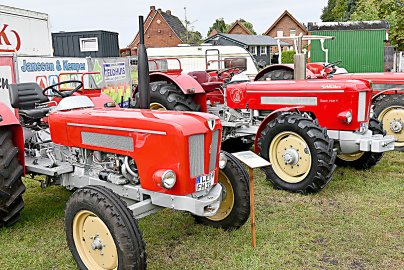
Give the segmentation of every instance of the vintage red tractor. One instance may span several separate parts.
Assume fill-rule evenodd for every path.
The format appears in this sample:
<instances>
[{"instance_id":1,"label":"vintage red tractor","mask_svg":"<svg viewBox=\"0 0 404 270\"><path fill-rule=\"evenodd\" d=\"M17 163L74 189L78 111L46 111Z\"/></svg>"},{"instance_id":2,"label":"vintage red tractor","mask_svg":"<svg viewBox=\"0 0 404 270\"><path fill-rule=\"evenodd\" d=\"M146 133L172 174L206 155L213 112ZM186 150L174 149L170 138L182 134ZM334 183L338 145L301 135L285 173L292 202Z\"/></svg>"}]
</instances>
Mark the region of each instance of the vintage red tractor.
<instances>
[{"instance_id":1,"label":"vintage red tractor","mask_svg":"<svg viewBox=\"0 0 404 270\"><path fill-rule=\"evenodd\" d=\"M172 70L168 72L154 72L150 74L151 82L151 108L162 110L184 110L209 112L221 118L224 129L222 147L228 151L248 150L254 142L256 152L271 162L271 166L265 169L268 178L277 188L295 192L305 193L318 192L329 182L335 167L335 149L338 153L337 164L353 166L362 169L368 169L376 164L381 158L384 152L394 149L394 138L385 135L381 125L377 120L370 118L371 100L371 90L369 82L362 80L324 80L281 82L250 82L246 77L244 82L238 81L243 75L234 76L231 81L212 76L212 72L198 71L183 74L179 68L177 74ZM142 99L135 93L135 106Z\"/></svg>"},{"instance_id":2,"label":"vintage red tractor","mask_svg":"<svg viewBox=\"0 0 404 270\"><path fill-rule=\"evenodd\" d=\"M343 68L337 67L343 63L339 61L332 63L328 63L328 50L324 48L324 40L334 40L334 37L328 36L317 36L309 35L302 38L309 41L318 40L322 43L322 47L324 51L327 63L307 63L307 67L306 74L308 79L331 79L338 80L361 79L369 80L372 82L373 110L375 118L382 122L385 129L388 135L392 135L396 138L395 149L404 151L404 73L392 72L376 73L378 72L368 73L349 73ZM272 80L293 80L294 76L294 64L280 64L270 66L260 71L256 76L255 81ZM299 37L284 37L281 39L289 39L294 41Z\"/></svg>"},{"instance_id":3,"label":"vintage red tractor","mask_svg":"<svg viewBox=\"0 0 404 270\"><path fill-rule=\"evenodd\" d=\"M199 223L227 229L235 229L243 225L249 217L249 196L248 175L242 165L228 153L220 151L222 131L220 119L210 114L183 112L159 112L146 109L134 110L108 106L104 108L96 107L88 96L74 94L83 86L81 81L67 83L78 83L74 90L61 92L55 85L42 90L35 82L10 85L10 98L12 107L18 109L17 116L6 106L0 102L0 226L10 226L16 222L24 206L22 194L26 190L21 178L24 175L42 181L42 187L61 185L74 192L67 203L65 214L65 226L68 245L80 269L146 269L146 250L136 219L149 215L160 209L167 208L190 212ZM147 84L147 72L142 72L138 78ZM147 68L147 56L143 45L143 62ZM49 93L58 98L58 102L49 101ZM140 89L147 96L148 87Z\"/></svg>"}]
</instances>

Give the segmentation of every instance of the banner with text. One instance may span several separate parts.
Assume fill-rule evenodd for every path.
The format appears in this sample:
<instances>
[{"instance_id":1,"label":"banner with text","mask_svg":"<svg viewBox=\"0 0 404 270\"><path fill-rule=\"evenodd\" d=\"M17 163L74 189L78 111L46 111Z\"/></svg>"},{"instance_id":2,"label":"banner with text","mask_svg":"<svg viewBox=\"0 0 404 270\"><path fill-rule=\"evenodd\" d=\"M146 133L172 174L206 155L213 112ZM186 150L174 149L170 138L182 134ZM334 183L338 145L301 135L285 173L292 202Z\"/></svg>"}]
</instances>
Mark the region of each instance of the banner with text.
<instances>
[{"instance_id":1,"label":"banner with text","mask_svg":"<svg viewBox=\"0 0 404 270\"><path fill-rule=\"evenodd\" d=\"M5 104L12 109L11 104L10 106L9 91L9 84L14 83L15 83L15 75L13 63L13 58L10 56L0 56L0 102L4 103Z\"/></svg>"}]
</instances>

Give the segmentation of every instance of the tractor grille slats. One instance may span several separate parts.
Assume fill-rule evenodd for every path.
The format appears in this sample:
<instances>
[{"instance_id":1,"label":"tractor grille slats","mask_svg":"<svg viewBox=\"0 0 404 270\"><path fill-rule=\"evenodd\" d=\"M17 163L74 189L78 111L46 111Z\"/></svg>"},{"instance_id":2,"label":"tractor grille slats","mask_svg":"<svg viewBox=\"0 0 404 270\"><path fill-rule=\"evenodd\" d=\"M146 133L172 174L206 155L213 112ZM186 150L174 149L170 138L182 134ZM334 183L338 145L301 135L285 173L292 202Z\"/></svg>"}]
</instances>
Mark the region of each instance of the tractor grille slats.
<instances>
[{"instance_id":1,"label":"tractor grille slats","mask_svg":"<svg viewBox=\"0 0 404 270\"><path fill-rule=\"evenodd\" d=\"M205 174L215 169L217 160L218 147L219 143L219 130L214 130L212 133L212 142L205 141L205 135L201 134L193 135L189 137L189 152L190 172L190 176L194 177ZM205 157L210 157L208 162L209 166L209 171L205 171ZM210 143L210 154L205 153L205 145Z\"/></svg>"}]
</instances>

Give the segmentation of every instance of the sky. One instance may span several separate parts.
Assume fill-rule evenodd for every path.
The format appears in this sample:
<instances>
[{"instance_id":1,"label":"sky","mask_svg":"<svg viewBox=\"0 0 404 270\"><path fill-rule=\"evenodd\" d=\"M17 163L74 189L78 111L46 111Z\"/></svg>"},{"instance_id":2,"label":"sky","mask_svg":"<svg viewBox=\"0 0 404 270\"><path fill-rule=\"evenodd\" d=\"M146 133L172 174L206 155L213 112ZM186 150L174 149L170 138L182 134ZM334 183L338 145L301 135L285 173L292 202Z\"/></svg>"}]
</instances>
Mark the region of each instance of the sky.
<instances>
[{"instance_id":1,"label":"sky","mask_svg":"<svg viewBox=\"0 0 404 270\"><path fill-rule=\"evenodd\" d=\"M307 22L319 22L322 10L328 1L324 0L305 1L299 0L253 0L247 1L243 0L221 1L209 0L195 1L173 0L169 1L155 0L131 0L109 1L81 0L60 1L56 0L1 0L1 4L4 5L47 13L50 20L51 32L68 31L103 30L118 32L120 47L127 47L138 31L138 16L142 15L146 17L151 5L164 11L171 10L172 14L184 20L185 16L184 7L186 7L188 21L193 22L194 30L201 32L202 36L206 37L209 28L217 18L224 18L226 23L231 23L238 19L242 18L252 23L255 31L259 34L264 33L280 15L287 9L300 22L307 24Z\"/></svg>"}]
</instances>

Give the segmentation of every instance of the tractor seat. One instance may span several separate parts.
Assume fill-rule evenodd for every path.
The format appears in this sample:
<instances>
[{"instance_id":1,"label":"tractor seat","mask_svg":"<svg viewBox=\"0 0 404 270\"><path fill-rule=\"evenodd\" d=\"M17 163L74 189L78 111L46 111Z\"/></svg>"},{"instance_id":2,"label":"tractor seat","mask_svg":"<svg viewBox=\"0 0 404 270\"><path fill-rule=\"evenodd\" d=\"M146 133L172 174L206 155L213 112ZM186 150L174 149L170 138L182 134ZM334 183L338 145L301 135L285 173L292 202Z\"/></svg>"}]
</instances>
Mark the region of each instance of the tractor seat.
<instances>
[{"instance_id":1,"label":"tractor seat","mask_svg":"<svg viewBox=\"0 0 404 270\"><path fill-rule=\"evenodd\" d=\"M223 83L224 82L217 81L217 77L210 76L207 71L192 71L194 72L189 72L188 75L189 75L195 79L203 88L204 90L208 92L213 91L221 87Z\"/></svg>"},{"instance_id":2,"label":"tractor seat","mask_svg":"<svg viewBox=\"0 0 404 270\"><path fill-rule=\"evenodd\" d=\"M45 117L48 112L50 111L51 107L36 107L39 105L49 102L49 98L44 95L40 86L36 83L21 83L19 84L10 84L10 91L9 91L11 106L19 110L19 114L28 118L35 119L39 119Z\"/></svg>"}]
</instances>

